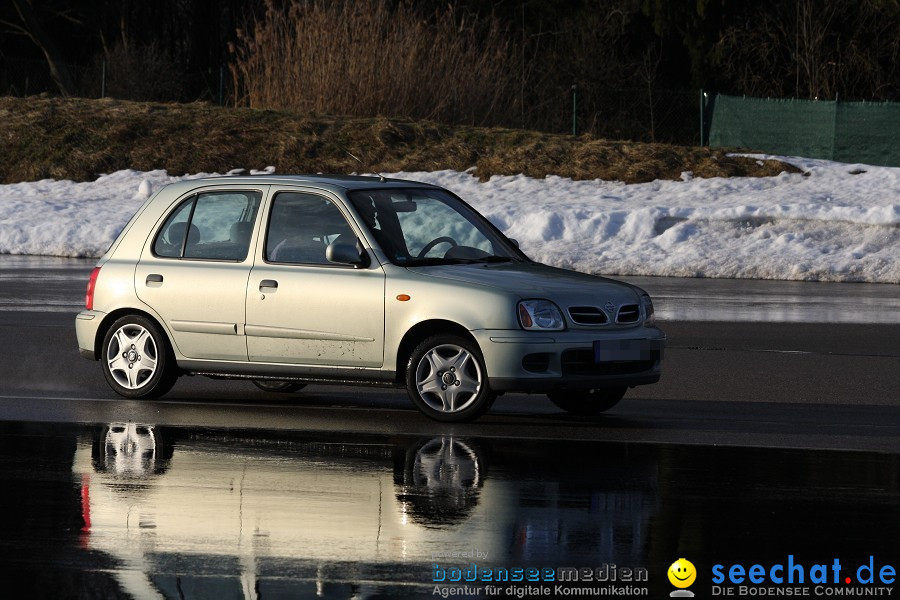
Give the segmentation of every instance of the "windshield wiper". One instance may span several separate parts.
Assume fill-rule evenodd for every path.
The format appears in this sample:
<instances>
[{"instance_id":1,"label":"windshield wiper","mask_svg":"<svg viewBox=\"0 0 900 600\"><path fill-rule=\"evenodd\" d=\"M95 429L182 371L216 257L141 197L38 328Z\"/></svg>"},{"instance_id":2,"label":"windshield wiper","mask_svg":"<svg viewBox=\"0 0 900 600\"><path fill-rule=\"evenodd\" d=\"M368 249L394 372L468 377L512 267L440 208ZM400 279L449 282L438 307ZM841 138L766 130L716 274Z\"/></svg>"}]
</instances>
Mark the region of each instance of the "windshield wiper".
<instances>
[{"instance_id":1,"label":"windshield wiper","mask_svg":"<svg viewBox=\"0 0 900 600\"><path fill-rule=\"evenodd\" d=\"M408 267L413 266L448 265L465 264L507 263L506 262L518 261L518 259L512 257L496 256L488 256L479 258L444 258L434 257L414 258L402 263L402 266Z\"/></svg>"},{"instance_id":2,"label":"windshield wiper","mask_svg":"<svg viewBox=\"0 0 900 600\"><path fill-rule=\"evenodd\" d=\"M471 262L482 263L500 263L518 261L518 259L512 257L500 256L490 256L478 259L475 259Z\"/></svg>"},{"instance_id":3,"label":"windshield wiper","mask_svg":"<svg viewBox=\"0 0 900 600\"><path fill-rule=\"evenodd\" d=\"M401 266L408 267L425 266L442 265L465 264L470 264L475 261L468 259L441 258L437 257L426 257L424 258L416 258L400 263Z\"/></svg>"}]
</instances>

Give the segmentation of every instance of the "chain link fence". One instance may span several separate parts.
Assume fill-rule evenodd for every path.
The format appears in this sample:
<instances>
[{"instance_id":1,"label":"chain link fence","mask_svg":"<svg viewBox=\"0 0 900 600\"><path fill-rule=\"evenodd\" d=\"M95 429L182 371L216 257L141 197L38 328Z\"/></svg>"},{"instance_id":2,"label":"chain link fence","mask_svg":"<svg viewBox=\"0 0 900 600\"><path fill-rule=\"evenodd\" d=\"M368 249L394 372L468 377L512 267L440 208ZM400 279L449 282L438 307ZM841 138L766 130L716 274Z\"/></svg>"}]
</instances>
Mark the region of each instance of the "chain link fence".
<instances>
[{"instance_id":1,"label":"chain link fence","mask_svg":"<svg viewBox=\"0 0 900 600\"><path fill-rule=\"evenodd\" d=\"M605 88L601 86L573 87L545 95L542 99L525 100L522 106L505 114L500 122L483 124L535 130L555 133L588 134L608 139L695 145L700 143L698 120L697 91ZM206 101L221 105L232 104L231 76L227 66L190 73L182 72L164 60L144 55L139 60L125 54L88 66L61 63L72 86L71 95L88 98L109 97L128 100L174 102ZM40 94L61 95L61 90L51 75L46 62L41 60L0 56L0 94L21 97Z\"/></svg>"},{"instance_id":2,"label":"chain link fence","mask_svg":"<svg viewBox=\"0 0 900 600\"><path fill-rule=\"evenodd\" d=\"M133 55L112 55L109 60L100 61L89 66L61 63L57 67L63 70L71 84L70 95L85 98L97 98L110 97L127 100L174 102L207 101L222 105L229 99L229 75L227 66L223 65L218 69L210 69L191 72L184 72L167 63L162 57L144 56L138 60ZM35 59L0 56L0 95L23 97L41 94L62 95L61 89L51 74L46 61Z\"/></svg>"},{"instance_id":3,"label":"chain link fence","mask_svg":"<svg viewBox=\"0 0 900 600\"><path fill-rule=\"evenodd\" d=\"M652 90L632 88L625 89L596 87L587 91L574 86L565 94L568 105L552 126L534 128L558 132L587 133L606 139L629 140L653 143L666 143L684 145L696 145L700 142L698 92L678 90Z\"/></svg>"}]
</instances>

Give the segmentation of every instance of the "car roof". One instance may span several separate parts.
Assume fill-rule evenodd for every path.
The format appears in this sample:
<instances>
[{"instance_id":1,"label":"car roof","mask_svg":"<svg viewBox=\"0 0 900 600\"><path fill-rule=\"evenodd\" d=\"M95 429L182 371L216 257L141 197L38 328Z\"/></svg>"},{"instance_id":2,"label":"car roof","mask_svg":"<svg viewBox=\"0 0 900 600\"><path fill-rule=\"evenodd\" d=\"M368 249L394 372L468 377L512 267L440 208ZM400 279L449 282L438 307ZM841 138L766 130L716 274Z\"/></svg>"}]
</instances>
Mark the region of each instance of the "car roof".
<instances>
[{"instance_id":1,"label":"car roof","mask_svg":"<svg viewBox=\"0 0 900 600\"><path fill-rule=\"evenodd\" d=\"M414 181L376 176L333 175L315 174L278 175L263 174L265 175L235 176L217 176L186 180L169 185L177 186L183 190L206 185L311 185L326 189L350 191L350 190L406 187L437 187L430 184Z\"/></svg>"}]
</instances>

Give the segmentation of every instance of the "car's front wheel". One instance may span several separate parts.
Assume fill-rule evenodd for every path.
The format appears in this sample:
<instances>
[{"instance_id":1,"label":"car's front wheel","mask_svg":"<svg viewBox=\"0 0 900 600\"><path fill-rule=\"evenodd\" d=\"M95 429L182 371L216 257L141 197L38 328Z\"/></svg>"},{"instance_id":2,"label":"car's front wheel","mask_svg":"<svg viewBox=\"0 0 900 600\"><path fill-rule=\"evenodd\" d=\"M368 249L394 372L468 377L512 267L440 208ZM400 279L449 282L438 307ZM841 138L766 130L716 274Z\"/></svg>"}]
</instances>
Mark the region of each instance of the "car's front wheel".
<instances>
[{"instance_id":1,"label":"car's front wheel","mask_svg":"<svg viewBox=\"0 0 900 600\"><path fill-rule=\"evenodd\" d=\"M121 396L134 399L159 397L169 391L177 378L177 368L166 338L160 328L149 318L139 315L127 315L116 320L109 328L104 336L102 360L103 373L110 387Z\"/></svg>"},{"instance_id":2,"label":"car's front wheel","mask_svg":"<svg viewBox=\"0 0 900 600\"><path fill-rule=\"evenodd\" d=\"M627 391L627 387L610 388L549 392L548 397L556 406L570 413L585 416L597 415L614 407L623 397Z\"/></svg>"},{"instance_id":3,"label":"car's front wheel","mask_svg":"<svg viewBox=\"0 0 900 600\"><path fill-rule=\"evenodd\" d=\"M483 358L476 344L462 337L454 335L436 335L425 340L412 352L406 371L406 380L408 392L414 404L425 414L435 420L447 422L460 422L473 420L488 410L497 396L490 388Z\"/></svg>"},{"instance_id":4,"label":"car's front wheel","mask_svg":"<svg viewBox=\"0 0 900 600\"><path fill-rule=\"evenodd\" d=\"M257 380L252 380L253 384L261 390L268 392L279 393L292 393L300 390L304 388L305 384L288 381L265 379L255 379Z\"/></svg>"}]
</instances>

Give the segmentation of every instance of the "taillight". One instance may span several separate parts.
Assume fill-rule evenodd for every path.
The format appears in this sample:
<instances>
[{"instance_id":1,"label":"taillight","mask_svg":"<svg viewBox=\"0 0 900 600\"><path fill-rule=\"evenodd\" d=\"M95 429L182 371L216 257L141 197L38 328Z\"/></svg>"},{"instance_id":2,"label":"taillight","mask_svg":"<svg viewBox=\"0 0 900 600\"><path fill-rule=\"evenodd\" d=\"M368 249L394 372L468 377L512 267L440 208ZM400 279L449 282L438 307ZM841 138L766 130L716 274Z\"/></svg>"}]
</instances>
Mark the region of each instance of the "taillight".
<instances>
[{"instance_id":1,"label":"taillight","mask_svg":"<svg viewBox=\"0 0 900 600\"><path fill-rule=\"evenodd\" d=\"M95 287L96 281L100 271L100 267L95 267L92 272L87 286L85 300L85 306L86 310L93 310L93 304Z\"/></svg>"}]
</instances>

